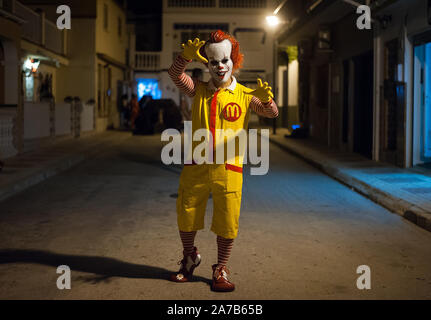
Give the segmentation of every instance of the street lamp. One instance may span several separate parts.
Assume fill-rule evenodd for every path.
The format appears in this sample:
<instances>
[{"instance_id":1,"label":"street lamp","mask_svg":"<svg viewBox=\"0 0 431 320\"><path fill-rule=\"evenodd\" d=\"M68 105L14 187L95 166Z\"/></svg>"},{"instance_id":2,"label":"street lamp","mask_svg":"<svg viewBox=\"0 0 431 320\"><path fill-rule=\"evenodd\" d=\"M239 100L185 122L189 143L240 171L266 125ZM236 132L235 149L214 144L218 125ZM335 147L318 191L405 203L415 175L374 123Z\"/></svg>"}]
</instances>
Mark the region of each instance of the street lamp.
<instances>
[{"instance_id":1,"label":"street lamp","mask_svg":"<svg viewBox=\"0 0 431 320\"><path fill-rule=\"evenodd\" d=\"M274 27L275 27L280 23L279 18L275 15L270 15L272 16L268 16L267 15L266 20L269 26Z\"/></svg>"},{"instance_id":2,"label":"street lamp","mask_svg":"<svg viewBox=\"0 0 431 320\"><path fill-rule=\"evenodd\" d=\"M288 0L283 0L278 7L274 10L273 15L267 16L266 19L267 22L270 27L276 27L280 22L279 17L278 19L277 15L279 11L284 5L287 1Z\"/></svg>"}]
</instances>

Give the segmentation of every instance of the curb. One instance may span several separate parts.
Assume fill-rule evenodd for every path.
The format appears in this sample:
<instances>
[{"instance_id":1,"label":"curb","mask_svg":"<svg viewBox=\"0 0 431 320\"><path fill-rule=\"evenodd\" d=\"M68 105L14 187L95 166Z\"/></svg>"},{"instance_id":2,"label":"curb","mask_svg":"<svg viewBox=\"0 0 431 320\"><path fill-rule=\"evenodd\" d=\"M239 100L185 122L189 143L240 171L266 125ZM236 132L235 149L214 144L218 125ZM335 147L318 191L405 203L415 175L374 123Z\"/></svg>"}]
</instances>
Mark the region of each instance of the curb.
<instances>
[{"instance_id":1,"label":"curb","mask_svg":"<svg viewBox=\"0 0 431 320\"><path fill-rule=\"evenodd\" d=\"M51 177L67 170L94 156L103 152L104 148L99 148L113 141L108 138L104 138L97 142L91 144L77 152L62 157L55 160L41 168L35 168L33 172L29 172L28 175L20 180L13 182L6 186L0 187L0 202L5 200L10 197ZM86 137L90 138L100 134L105 136L106 132L97 132ZM117 143L129 137L126 134L118 139Z\"/></svg>"},{"instance_id":2,"label":"curb","mask_svg":"<svg viewBox=\"0 0 431 320\"><path fill-rule=\"evenodd\" d=\"M72 155L61 159L50 165L46 167L42 168L19 181L13 183L0 189L0 201L3 201L10 197L27 189L51 177L69 169L75 166L83 161L87 159L87 157L80 155Z\"/></svg>"},{"instance_id":3,"label":"curb","mask_svg":"<svg viewBox=\"0 0 431 320\"><path fill-rule=\"evenodd\" d=\"M431 214L415 205L372 186L365 182L347 174L333 165L325 161L318 161L314 159L312 155L306 152L301 152L292 147L284 145L270 136L269 141L286 151L298 157L338 181L351 188L355 191L392 212L395 213L412 222L424 229L431 232Z\"/></svg>"}]
</instances>

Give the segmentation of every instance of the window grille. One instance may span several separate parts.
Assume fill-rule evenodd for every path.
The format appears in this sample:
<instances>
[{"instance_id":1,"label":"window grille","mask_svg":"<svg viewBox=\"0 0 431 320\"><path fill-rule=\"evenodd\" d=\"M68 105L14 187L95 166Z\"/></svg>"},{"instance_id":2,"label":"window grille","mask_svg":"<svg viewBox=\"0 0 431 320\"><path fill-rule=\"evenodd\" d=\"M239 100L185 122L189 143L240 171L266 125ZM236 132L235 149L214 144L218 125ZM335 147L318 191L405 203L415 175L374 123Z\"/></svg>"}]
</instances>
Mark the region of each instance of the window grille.
<instances>
[{"instance_id":1,"label":"window grille","mask_svg":"<svg viewBox=\"0 0 431 320\"><path fill-rule=\"evenodd\" d=\"M215 0L168 0L168 7L173 7L190 8L197 7L195 8L208 7L215 7L216 3L215 4Z\"/></svg>"},{"instance_id":2,"label":"window grille","mask_svg":"<svg viewBox=\"0 0 431 320\"><path fill-rule=\"evenodd\" d=\"M219 4L220 8L266 8L267 6L267 0L219 0Z\"/></svg>"},{"instance_id":3,"label":"window grille","mask_svg":"<svg viewBox=\"0 0 431 320\"><path fill-rule=\"evenodd\" d=\"M229 26L227 23L209 23L205 24L199 23L191 23L187 24L181 23L175 23L174 26L174 30L211 30L211 31L219 29L223 31L228 32Z\"/></svg>"}]
</instances>

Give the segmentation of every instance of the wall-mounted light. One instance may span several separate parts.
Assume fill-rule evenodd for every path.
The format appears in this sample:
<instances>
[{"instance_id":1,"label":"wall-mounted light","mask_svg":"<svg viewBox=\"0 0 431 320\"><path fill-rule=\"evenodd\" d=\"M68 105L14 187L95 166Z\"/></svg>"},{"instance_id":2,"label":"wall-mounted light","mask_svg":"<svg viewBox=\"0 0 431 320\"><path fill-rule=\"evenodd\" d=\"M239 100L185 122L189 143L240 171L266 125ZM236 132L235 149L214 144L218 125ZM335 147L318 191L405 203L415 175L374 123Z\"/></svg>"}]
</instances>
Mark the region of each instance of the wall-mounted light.
<instances>
[{"instance_id":1,"label":"wall-mounted light","mask_svg":"<svg viewBox=\"0 0 431 320\"><path fill-rule=\"evenodd\" d=\"M40 60L31 58L27 58L24 63L23 66L23 71L25 72L26 76L30 76L33 73L37 72L40 62Z\"/></svg>"},{"instance_id":2,"label":"wall-mounted light","mask_svg":"<svg viewBox=\"0 0 431 320\"><path fill-rule=\"evenodd\" d=\"M268 16L267 15L266 20L269 26L273 27L277 26L280 22L278 17L274 15L270 15L272 16Z\"/></svg>"},{"instance_id":3,"label":"wall-mounted light","mask_svg":"<svg viewBox=\"0 0 431 320\"><path fill-rule=\"evenodd\" d=\"M287 1L288 0L283 0L279 5L274 11L272 15L266 17L267 24L271 27L275 28L280 22L279 17L278 19L277 15L280 10L285 4Z\"/></svg>"}]
</instances>

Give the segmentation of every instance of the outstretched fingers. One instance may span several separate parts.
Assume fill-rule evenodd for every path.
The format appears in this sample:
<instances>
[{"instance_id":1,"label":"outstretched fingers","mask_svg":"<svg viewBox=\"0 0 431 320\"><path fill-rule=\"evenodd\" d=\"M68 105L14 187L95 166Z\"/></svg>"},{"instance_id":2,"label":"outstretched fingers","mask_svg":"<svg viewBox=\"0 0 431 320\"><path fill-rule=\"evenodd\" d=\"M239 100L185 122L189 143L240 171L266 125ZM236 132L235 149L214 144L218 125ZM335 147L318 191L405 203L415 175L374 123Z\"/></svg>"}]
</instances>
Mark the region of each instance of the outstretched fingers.
<instances>
[{"instance_id":1,"label":"outstretched fingers","mask_svg":"<svg viewBox=\"0 0 431 320\"><path fill-rule=\"evenodd\" d=\"M197 56L201 62L206 63L208 63L208 60L201 55L199 51L197 51Z\"/></svg>"},{"instance_id":2,"label":"outstretched fingers","mask_svg":"<svg viewBox=\"0 0 431 320\"><path fill-rule=\"evenodd\" d=\"M257 80L258 87L262 87L262 81L259 77Z\"/></svg>"},{"instance_id":3,"label":"outstretched fingers","mask_svg":"<svg viewBox=\"0 0 431 320\"><path fill-rule=\"evenodd\" d=\"M267 92L268 96L272 97L271 98L271 99L275 97L274 96L271 90L268 90Z\"/></svg>"}]
</instances>

